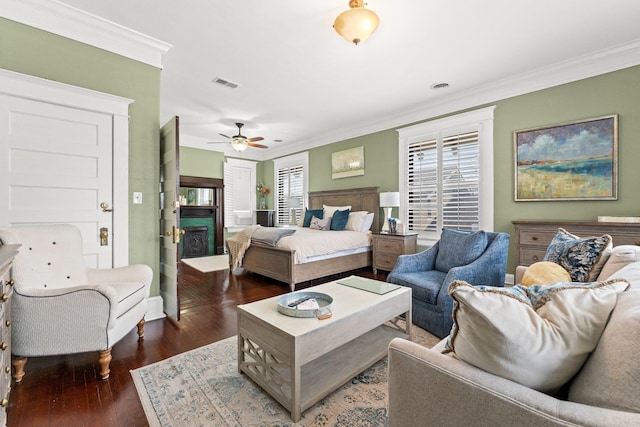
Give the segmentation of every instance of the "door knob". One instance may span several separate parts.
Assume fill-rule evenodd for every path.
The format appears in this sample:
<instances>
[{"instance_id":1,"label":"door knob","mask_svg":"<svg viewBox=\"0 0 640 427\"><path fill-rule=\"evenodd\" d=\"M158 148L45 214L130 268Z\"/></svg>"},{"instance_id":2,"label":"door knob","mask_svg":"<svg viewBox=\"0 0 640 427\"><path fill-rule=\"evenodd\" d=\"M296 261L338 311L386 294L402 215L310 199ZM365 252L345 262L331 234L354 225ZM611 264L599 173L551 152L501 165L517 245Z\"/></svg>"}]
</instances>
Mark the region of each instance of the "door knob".
<instances>
[{"instance_id":1,"label":"door knob","mask_svg":"<svg viewBox=\"0 0 640 427\"><path fill-rule=\"evenodd\" d=\"M107 202L101 202L100 204L100 208L102 208L102 211L105 212L112 212L112 210L113 209L109 208L109 203Z\"/></svg>"}]
</instances>

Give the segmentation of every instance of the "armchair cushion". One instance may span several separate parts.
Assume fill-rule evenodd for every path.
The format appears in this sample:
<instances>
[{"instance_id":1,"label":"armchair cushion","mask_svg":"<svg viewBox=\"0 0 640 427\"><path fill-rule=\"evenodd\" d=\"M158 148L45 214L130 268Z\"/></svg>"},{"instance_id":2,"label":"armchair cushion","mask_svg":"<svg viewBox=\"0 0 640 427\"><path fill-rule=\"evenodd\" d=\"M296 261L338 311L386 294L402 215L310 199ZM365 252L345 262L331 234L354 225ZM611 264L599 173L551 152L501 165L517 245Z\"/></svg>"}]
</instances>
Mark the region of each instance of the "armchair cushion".
<instances>
[{"instance_id":1,"label":"armchair cushion","mask_svg":"<svg viewBox=\"0 0 640 427\"><path fill-rule=\"evenodd\" d=\"M446 272L455 267L466 265L471 263L481 256L486 249L488 244L488 240L486 232L482 230L472 233L463 231L448 229L443 229L439 243L439 248L435 263L435 269Z\"/></svg>"},{"instance_id":2,"label":"armchair cushion","mask_svg":"<svg viewBox=\"0 0 640 427\"><path fill-rule=\"evenodd\" d=\"M612 249L612 239L610 235L605 235L597 237L580 238L560 228L548 247L543 261L550 261L559 264L569 272L574 282L586 282L595 281L598 277L602 268L608 259Z\"/></svg>"},{"instance_id":3,"label":"armchair cushion","mask_svg":"<svg viewBox=\"0 0 640 427\"><path fill-rule=\"evenodd\" d=\"M597 344L620 294L631 285L627 280L618 279L605 282L588 283L563 283L547 286L501 288L481 286L474 287L463 281L454 281L448 289L455 302L453 313L454 324L448 346L461 359L486 371L542 392L554 392L570 380L580 369Z\"/></svg>"},{"instance_id":4,"label":"armchair cushion","mask_svg":"<svg viewBox=\"0 0 640 427\"><path fill-rule=\"evenodd\" d=\"M426 302L429 304L437 305L438 295L441 290L444 281L448 273L435 270L428 271L397 273L394 277L394 283L411 288L412 290L412 298Z\"/></svg>"}]
</instances>

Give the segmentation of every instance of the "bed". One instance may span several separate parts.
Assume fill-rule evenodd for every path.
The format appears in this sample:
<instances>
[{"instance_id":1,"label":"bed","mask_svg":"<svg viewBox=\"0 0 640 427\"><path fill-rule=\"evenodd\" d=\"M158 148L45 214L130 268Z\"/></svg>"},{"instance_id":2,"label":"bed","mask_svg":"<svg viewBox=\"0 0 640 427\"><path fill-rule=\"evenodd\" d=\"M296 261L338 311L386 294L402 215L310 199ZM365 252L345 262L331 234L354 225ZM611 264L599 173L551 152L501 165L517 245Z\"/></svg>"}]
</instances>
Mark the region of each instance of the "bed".
<instances>
[{"instance_id":1,"label":"bed","mask_svg":"<svg viewBox=\"0 0 640 427\"><path fill-rule=\"evenodd\" d=\"M325 259L300 263L295 262L295 251L257 243L252 243L244 254L241 267L246 270L289 284L291 291L295 290L295 284L372 265L372 254L371 249ZM351 206L351 211L366 211L374 213L374 219L371 228L372 233L379 231L379 195L377 186L344 190L321 191L309 193L309 209L322 209L323 205L334 206Z\"/></svg>"}]
</instances>

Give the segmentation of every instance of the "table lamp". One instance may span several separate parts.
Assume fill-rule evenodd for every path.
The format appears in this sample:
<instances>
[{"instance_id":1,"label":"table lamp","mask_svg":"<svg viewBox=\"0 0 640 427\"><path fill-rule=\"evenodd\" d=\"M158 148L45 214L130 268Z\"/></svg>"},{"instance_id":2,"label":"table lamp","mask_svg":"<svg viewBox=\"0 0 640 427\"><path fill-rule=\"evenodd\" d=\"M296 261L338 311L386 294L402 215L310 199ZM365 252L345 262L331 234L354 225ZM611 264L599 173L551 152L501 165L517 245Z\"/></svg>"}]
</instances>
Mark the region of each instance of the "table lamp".
<instances>
[{"instance_id":1,"label":"table lamp","mask_svg":"<svg viewBox=\"0 0 640 427\"><path fill-rule=\"evenodd\" d=\"M296 216L295 214L297 210L301 207L301 200L298 198L293 197L288 199L287 203L290 210L290 224L292 225L296 225Z\"/></svg>"},{"instance_id":2,"label":"table lamp","mask_svg":"<svg viewBox=\"0 0 640 427\"><path fill-rule=\"evenodd\" d=\"M390 232L388 219L391 217L392 208L400 206L400 192L382 192L379 194L380 200L380 207L382 207L384 212L384 218L382 231Z\"/></svg>"}]
</instances>

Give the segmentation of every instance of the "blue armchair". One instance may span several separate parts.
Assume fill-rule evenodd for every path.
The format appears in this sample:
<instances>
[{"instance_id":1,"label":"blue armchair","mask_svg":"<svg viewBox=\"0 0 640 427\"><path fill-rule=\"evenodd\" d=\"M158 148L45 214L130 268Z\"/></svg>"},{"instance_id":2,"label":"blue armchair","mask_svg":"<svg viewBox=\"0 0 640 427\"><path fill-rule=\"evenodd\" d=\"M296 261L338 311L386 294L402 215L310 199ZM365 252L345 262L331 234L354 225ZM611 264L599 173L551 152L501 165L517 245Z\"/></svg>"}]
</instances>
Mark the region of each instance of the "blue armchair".
<instances>
[{"instance_id":1,"label":"blue armchair","mask_svg":"<svg viewBox=\"0 0 640 427\"><path fill-rule=\"evenodd\" d=\"M449 284L456 280L462 280L474 285L504 286L509 240L509 234L483 231L471 232L443 229L440 240L433 246L426 250L416 254L400 256L394 268L387 278L388 282L412 288L412 319L415 324L441 338L449 334L453 324L452 314L453 301L448 292Z\"/></svg>"}]
</instances>

